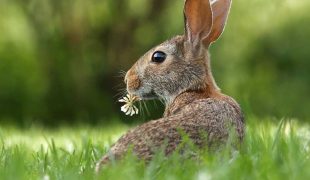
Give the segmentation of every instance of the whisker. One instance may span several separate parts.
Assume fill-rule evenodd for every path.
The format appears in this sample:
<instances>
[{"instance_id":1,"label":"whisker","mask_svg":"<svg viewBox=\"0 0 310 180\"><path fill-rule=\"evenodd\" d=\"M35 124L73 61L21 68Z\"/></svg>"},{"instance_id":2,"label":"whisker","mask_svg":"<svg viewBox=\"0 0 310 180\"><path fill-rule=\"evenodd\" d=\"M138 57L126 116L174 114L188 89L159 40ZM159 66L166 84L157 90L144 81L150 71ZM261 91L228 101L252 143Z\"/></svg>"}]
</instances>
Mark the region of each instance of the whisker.
<instances>
[{"instance_id":1,"label":"whisker","mask_svg":"<svg viewBox=\"0 0 310 180\"><path fill-rule=\"evenodd\" d=\"M150 116L150 113L146 103L145 102L144 100L143 103L145 109L148 116Z\"/></svg>"},{"instance_id":2,"label":"whisker","mask_svg":"<svg viewBox=\"0 0 310 180\"><path fill-rule=\"evenodd\" d=\"M120 88L116 91L121 92L127 92L127 89L123 87L124 88Z\"/></svg>"},{"instance_id":3,"label":"whisker","mask_svg":"<svg viewBox=\"0 0 310 180\"><path fill-rule=\"evenodd\" d=\"M141 112L140 115L142 117L144 117L145 113L144 115L144 109L143 108L142 103L143 102L139 101L139 111Z\"/></svg>"},{"instance_id":4,"label":"whisker","mask_svg":"<svg viewBox=\"0 0 310 180\"><path fill-rule=\"evenodd\" d=\"M127 72L123 70L120 70L120 71L117 77L121 77L124 78L125 77Z\"/></svg>"},{"instance_id":5,"label":"whisker","mask_svg":"<svg viewBox=\"0 0 310 180\"><path fill-rule=\"evenodd\" d=\"M153 104L156 109L158 109L157 103L156 100L152 100Z\"/></svg>"},{"instance_id":6,"label":"whisker","mask_svg":"<svg viewBox=\"0 0 310 180\"><path fill-rule=\"evenodd\" d=\"M120 98L123 97L124 97L124 92L120 92L116 93L113 97L114 98L119 98L120 96Z\"/></svg>"},{"instance_id":7,"label":"whisker","mask_svg":"<svg viewBox=\"0 0 310 180\"><path fill-rule=\"evenodd\" d=\"M119 83L119 84L114 86L113 89L117 90L125 88L125 85L123 83Z\"/></svg>"},{"instance_id":8,"label":"whisker","mask_svg":"<svg viewBox=\"0 0 310 180\"><path fill-rule=\"evenodd\" d=\"M123 97L127 95L127 91L126 88L123 88L118 90L119 92L116 93L113 97L113 98L122 97Z\"/></svg>"},{"instance_id":9,"label":"whisker","mask_svg":"<svg viewBox=\"0 0 310 180\"><path fill-rule=\"evenodd\" d=\"M163 99L161 98L159 98L159 101L163 104L161 105L165 105L165 103Z\"/></svg>"}]
</instances>

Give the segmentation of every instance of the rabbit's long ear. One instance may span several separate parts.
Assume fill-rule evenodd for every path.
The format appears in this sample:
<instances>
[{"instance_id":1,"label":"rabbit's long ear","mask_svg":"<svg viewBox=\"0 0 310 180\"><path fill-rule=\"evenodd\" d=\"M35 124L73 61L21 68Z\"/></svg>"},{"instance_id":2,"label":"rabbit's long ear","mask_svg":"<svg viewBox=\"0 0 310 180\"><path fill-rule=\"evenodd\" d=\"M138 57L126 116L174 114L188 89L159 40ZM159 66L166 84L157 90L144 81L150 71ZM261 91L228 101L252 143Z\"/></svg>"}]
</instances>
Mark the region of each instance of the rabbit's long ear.
<instances>
[{"instance_id":1,"label":"rabbit's long ear","mask_svg":"<svg viewBox=\"0 0 310 180\"><path fill-rule=\"evenodd\" d=\"M210 45L210 44L218 39L222 33L225 27L227 19L231 5L231 0L211 0L211 6L213 14L213 23L212 27L211 32L208 37L204 40L204 44Z\"/></svg>"},{"instance_id":2,"label":"rabbit's long ear","mask_svg":"<svg viewBox=\"0 0 310 180\"><path fill-rule=\"evenodd\" d=\"M185 34L187 42L188 42L194 47L192 48L196 48L196 46L201 44L207 38L211 31L212 27L212 22L213 20L212 15L211 4L209 0L186 0L185 3L184 9L185 27Z\"/></svg>"}]
</instances>

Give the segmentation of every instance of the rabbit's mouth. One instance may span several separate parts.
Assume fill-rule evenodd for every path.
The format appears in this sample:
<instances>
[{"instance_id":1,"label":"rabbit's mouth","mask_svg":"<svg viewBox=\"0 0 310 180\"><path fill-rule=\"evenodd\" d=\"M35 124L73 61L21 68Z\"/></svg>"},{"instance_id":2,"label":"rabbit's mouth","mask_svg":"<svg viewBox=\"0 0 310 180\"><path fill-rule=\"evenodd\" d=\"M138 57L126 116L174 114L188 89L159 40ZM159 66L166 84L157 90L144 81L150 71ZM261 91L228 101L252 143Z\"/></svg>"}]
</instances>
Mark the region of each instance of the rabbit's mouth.
<instances>
[{"instance_id":1,"label":"rabbit's mouth","mask_svg":"<svg viewBox=\"0 0 310 180\"><path fill-rule=\"evenodd\" d=\"M157 99L158 97L154 91L152 91L148 93L141 94L141 97L139 97L143 100L148 100Z\"/></svg>"},{"instance_id":2,"label":"rabbit's mouth","mask_svg":"<svg viewBox=\"0 0 310 180\"><path fill-rule=\"evenodd\" d=\"M158 97L158 95L152 90L148 92L138 91L131 93L132 94L138 97L139 97L140 100L148 100L157 99Z\"/></svg>"}]
</instances>

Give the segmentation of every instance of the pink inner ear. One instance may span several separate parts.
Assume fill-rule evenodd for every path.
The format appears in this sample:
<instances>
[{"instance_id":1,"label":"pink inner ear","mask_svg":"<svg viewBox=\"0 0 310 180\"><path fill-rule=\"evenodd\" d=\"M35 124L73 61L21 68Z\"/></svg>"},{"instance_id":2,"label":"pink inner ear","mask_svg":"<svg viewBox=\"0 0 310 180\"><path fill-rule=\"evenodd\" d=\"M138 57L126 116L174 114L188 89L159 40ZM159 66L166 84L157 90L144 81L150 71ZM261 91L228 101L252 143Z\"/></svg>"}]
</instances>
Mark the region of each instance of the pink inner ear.
<instances>
[{"instance_id":1,"label":"pink inner ear","mask_svg":"<svg viewBox=\"0 0 310 180\"><path fill-rule=\"evenodd\" d=\"M211 6L209 0L187 0L185 3L184 11L186 19L186 31L188 39L192 42L199 40L200 41L206 37L207 37L211 30L212 24L212 15Z\"/></svg>"},{"instance_id":2,"label":"pink inner ear","mask_svg":"<svg viewBox=\"0 0 310 180\"><path fill-rule=\"evenodd\" d=\"M204 40L204 43L209 44L210 44L218 39L222 33L225 27L225 26L229 12L231 3L231 0L217 0L212 2L213 19L213 23L212 30L208 37Z\"/></svg>"}]
</instances>

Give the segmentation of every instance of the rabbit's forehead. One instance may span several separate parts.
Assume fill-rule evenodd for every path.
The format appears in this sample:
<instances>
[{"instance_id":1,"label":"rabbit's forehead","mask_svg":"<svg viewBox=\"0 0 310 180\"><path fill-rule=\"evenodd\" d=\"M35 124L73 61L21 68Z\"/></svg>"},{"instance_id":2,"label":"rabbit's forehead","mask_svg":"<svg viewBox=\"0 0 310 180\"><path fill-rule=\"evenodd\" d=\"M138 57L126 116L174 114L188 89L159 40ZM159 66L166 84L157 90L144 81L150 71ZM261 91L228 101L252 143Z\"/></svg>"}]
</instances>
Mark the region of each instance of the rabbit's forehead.
<instances>
[{"instance_id":1,"label":"rabbit's forehead","mask_svg":"<svg viewBox=\"0 0 310 180\"><path fill-rule=\"evenodd\" d=\"M168 54L174 54L178 52L178 48L180 47L180 44L182 44L184 40L184 37L182 36L176 36L171 39L164 42L153 49L153 52L158 51L162 51Z\"/></svg>"},{"instance_id":2,"label":"rabbit's forehead","mask_svg":"<svg viewBox=\"0 0 310 180\"><path fill-rule=\"evenodd\" d=\"M176 53L176 49L177 47L175 43L164 43L154 48L154 51L162 51L168 54L172 54Z\"/></svg>"},{"instance_id":3,"label":"rabbit's forehead","mask_svg":"<svg viewBox=\"0 0 310 180\"><path fill-rule=\"evenodd\" d=\"M141 65L146 62L148 62L151 58L152 55L157 51L161 51L169 55L177 55L180 51L178 48L182 47L180 46L183 42L183 36L175 36L175 37L171 39L164 42L148 51L147 53L142 56L138 62L139 65Z\"/></svg>"}]
</instances>

